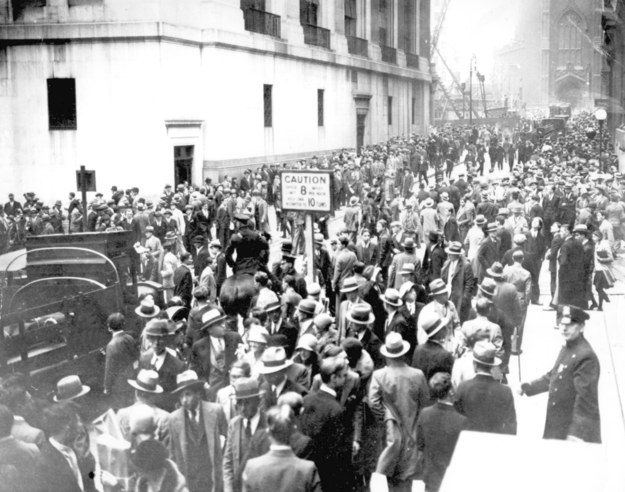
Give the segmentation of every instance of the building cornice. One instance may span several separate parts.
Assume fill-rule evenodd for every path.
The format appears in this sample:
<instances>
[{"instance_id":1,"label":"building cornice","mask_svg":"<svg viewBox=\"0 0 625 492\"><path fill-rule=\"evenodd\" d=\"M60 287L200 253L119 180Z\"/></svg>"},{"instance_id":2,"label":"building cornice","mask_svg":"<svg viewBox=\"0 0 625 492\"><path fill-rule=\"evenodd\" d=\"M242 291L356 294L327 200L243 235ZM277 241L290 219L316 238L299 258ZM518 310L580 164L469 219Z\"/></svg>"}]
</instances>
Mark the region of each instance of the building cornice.
<instances>
[{"instance_id":1,"label":"building cornice","mask_svg":"<svg viewBox=\"0 0 625 492\"><path fill-rule=\"evenodd\" d=\"M300 60L312 63L337 66L369 72L389 74L397 77L428 82L432 80L429 71L412 69L335 51L314 47L289 44L284 40L253 33L238 33L212 29L202 29L159 22L98 22L92 23L24 24L0 24L0 46L43 44L109 42L143 42L148 41L167 42L204 48L214 47L262 54L275 57Z\"/></svg>"}]
</instances>

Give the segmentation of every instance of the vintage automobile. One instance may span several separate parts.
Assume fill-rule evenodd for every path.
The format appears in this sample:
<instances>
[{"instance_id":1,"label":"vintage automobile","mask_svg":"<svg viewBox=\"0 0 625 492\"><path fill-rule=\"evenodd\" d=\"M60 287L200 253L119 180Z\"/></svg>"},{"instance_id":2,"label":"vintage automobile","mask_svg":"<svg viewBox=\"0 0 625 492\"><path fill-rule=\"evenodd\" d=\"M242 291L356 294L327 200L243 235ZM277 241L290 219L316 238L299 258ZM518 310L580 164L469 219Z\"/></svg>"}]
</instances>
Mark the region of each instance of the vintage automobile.
<instances>
[{"instance_id":1,"label":"vintage automobile","mask_svg":"<svg viewBox=\"0 0 625 492\"><path fill-rule=\"evenodd\" d=\"M140 287L137 279L138 263L133 248L131 233L124 231L113 232L45 235L28 237L25 249L5 255L0 279L3 283L0 316L0 374L16 372L26 373L40 382L55 379L71 370L75 372L91 367L94 373L101 373L92 365L101 363L102 358L97 356L110 338L105 325L108 314L117 311L126 311L125 307L135 305Z\"/></svg>"}]
</instances>

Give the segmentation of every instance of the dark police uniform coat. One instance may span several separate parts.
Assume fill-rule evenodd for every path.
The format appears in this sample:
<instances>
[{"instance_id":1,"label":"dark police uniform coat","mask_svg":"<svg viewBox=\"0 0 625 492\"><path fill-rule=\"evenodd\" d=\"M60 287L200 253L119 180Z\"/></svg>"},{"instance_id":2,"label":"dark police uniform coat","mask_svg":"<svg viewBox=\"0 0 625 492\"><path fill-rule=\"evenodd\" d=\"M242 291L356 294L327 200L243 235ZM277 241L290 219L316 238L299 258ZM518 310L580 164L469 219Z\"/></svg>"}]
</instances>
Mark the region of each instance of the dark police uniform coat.
<instances>
[{"instance_id":1,"label":"dark police uniform coat","mask_svg":"<svg viewBox=\"0 0 625 492\"><path fill-rule=\"evenodd\" d=\"M522 385L523 390L529 397L549 390L548 406L544 434L544 439L566 439L568 435L574 436L587 442L601 443L601 435L600 418L598 402L598 383L600 372L600 365L597 357L593 349L584 337L580 335L578 339L566 344L561 350L554 365L553 369L540 378Z\"/></svg>"},{"instance_id":2,"label":"dark police uniform coat","mask_svg":"<svg viewBox=\"0 0 625 492\"><path fill-rule=\"evenodd\" d=\"M259 269L266 271L266 264L268 259L269 249L267 241L255 231L249 230L243 230L233 235L225 253L227 263L233 269L234 273L248 273L252 275L256 273ZM236 250L237 257L234 261L233 254Z\"/></svg>"}]
</instances>

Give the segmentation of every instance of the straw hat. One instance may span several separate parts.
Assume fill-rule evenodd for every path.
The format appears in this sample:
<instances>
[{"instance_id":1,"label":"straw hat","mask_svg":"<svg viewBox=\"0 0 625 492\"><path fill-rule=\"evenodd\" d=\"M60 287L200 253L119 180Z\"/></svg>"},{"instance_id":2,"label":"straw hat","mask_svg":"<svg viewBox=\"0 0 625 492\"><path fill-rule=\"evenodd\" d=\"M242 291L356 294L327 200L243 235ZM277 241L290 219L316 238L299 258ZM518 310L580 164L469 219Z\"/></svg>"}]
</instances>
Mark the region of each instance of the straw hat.
<instances>
[{"instance_id":1,"label":"straw hat","mask_svg":"<svg viewBox=\"0 0 625 492\"><path fill-rule=\"evenodd\" d=\"M380 349L381 354L388 358L398 358L404 355L409 351L410 347L410 342L404 341L400 333L392 332L387 335L385 339L385 343Z\"/></svg>"},{"instance_id":2,"label":"straw hat","mask_svg":"<svg viewBox=\"0 0 625 492\"><path fill-rule=\"evenodd\" d=\"M138 390L148 393L159 394L163 392L163 388L158 384L159 380L159 377L157 372L153 370L141 369L134 380L130 379L127 380L129 385Z\"/></svg>"}]
</instances>

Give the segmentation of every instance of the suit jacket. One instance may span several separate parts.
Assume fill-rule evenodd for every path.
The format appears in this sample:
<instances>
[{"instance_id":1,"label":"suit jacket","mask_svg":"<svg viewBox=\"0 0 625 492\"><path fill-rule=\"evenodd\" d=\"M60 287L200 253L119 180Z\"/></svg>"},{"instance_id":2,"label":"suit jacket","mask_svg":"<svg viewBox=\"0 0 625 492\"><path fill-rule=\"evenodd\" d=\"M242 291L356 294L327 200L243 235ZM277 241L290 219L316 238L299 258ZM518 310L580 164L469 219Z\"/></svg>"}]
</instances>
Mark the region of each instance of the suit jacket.
<instances>
[{"instance_id":1,"label":"suit jacket","mask_svg":"<svg viewBox=\"0 0 625 492\"><path fill-rule=\"evenodd\" d=\"M137 359L139 354L137 343L129 333L115 334L107 345L106 349L104 383L104 388L111 393L127 393L129 386L126 379L132 378L134 374L133 364Z\"/></svg>"},{"instance_id":2,"label":"suit jacket","mask_svg":"<svg viewBox=\"0 0 625 492\"><path fill-rule=\"evenodd\" d=\"M193 343L191 351L190 362L191 368L195 370L200 378L210 382L211 366L211 360L210 356L211 348L210 336L204 336ZM243 341L238 333L227 330L224 334L224 357L225 361L224 376L222 384L217 388L213 383L211 387L215 392L219 389L228 385L228 372L231 366L237 358L236 355L236 350L241 342Z\"/></svg>"},{"instance_id":3,"label":"suit jacket","mask_svg":"<svg viewBox=\"0 0 625 492\"><path fill-rule=\"evenodd\" d=\"M173 275L174 289L174 295L180 297L186 306L190 308L191 304L193 287L193 277L191 272L188 267L184 265L180 265L175 270Z\"/></svg>"},{"instance_id":4,"label":"suit jacket","mask_svg":"<svg viewBox=\"0 0 625 492\"><path fill-rule=\"evenodd\" d=\"M438 403L424 409L418 419L417 447L424 455L423 479L428 490L438 490L451 459L460 433L466 426L467 419L455 410L453 406L442 403Z\"/></svg>"},{"instance_id":5,"label":"suit jacket","mask_svg":"<svg viewBox=\"0 0 625 492\"><path fill-rule=\"evenodd\" d=\"M417 417L429 400L429 391L423 372L404 364L396 366L388 366L374 371L370 382L368 394L369 405L379 424L386 424L386 437L387 445L378 459L376 471L390 478L405 480L413 476L418 470L417 449L416 445L417 433Z\"/></svg>"},{"instance_id":6,"label":"suit jacket","mask_svg":"<svg viewBox=\"0 0 625 492\"><path fill-rule=\"evenodd\" d=\"M452 273L450 300L455 306L460 318L461 323L466 319L471 306L471 300L475 291L476 286L476 282L471 265L464 256L460 256ZM441 273L441 277L446 284L450 273L451 260L447 260L443 266Z\"/></svg>"},{"instance_id":7,"label":"suit jacket","mask_svg":"<svg viewBox=\"0 0 625 492\"><path fill-rule=\"evenodd\" d=\"M156 427L155 437L165 445L169 447L169 427L170 413L156 406L150 405L154 413L154 420ZM137 402L132 405L124 408L119 409L116 415L123 438L130 442L132 439L130 425L130 418L136 410L137 407L146 405L146 403L141 402Z\"/></svg>"},{"instance_id":8,"label":"suit jacket","mask_svg":"<svg viewBox=\"0 0 625 492\"><path fill-rule=\"evenodd\" d=\"M357 257L355 253L346 248L345 249L337 253L334 259L334 273L332 279L332 286L335 291L340 288L344 279L353 274L353 266L357 261Z\"/></svg>"},{"instance_id":9,"label":"suit jacket","mask_svg":"<svg viewBox=\"0 0 625 492\"><path fill-rule=\"evenodd\" d=\"M247 462L243 475L243 490L247 492L322 492L320 478L314 462L297 458L291 449L272 449L261 457L253 458Z\"/></svg>"},{"instance_id":10,"label":"suit jacket","mask_svg":"<svg viewBox=\"0 0 625 492\"><path fill-rule=\"evenodd\" d=\"M207 265L208 260L210 253L207 246L203 245L199 250L194 246L191 247L191 252L193 257L194 265L194 273L197 279L200 277L202 272Z\"/></svg>"},{"instance_id":11,"label":"suit jacket","mask_svg":"<svg viewBox=\"0 0 625 492\"><path fill-rule=\"evenodd\" d=\"M569 304L577 306L583 309L587 308L586 290L584 284L584 249L581 242L569 236L563 243L558 254L558 304Z\"/></svg>"},{"instance_id":12,"label":"suit jacket","mask_svg":"<svg viewBox=\"0 0 625 492\"><path fill-rule=\"evenodd\" d=\"M516 415L513 396L509 387L502 384L489 375L478 373L474 379L464 381L459 385L456 395L456 406L459 411L468 418L466 430L516 435Z\"/></svg>"},{"instance_id":13,"label":"suit jacket","mask_svg":"<svg viewBox=\"0 0 625 492\"><path fill-rule=\"evenodd\" d=\"M323 491L326 492L350 490L352 476L351 465L351 437L347 431L343 406L335 398L325 391L320 390L304 397L304 408L301 418L301 431L312 439L314 450L312 458L318 468Z\"/></svg>"},{"instance_id":14,"label":"suit jacket","mask_svg":"<svg viewBox=\"0 0 625 492\"><path fill-rule=\"evenodd\" d=\"M19 480L19 487L12 488L8 485L16 485L18 484L4 483L0 484L0 490L22 490L27 492L36 491L43 491L47 488L42 486L47 477L40 473L40 461L41 457L39 448L34 444L22 442L11 436L0 442L0 464L14 466L17 472L16 479Z\"/></svg>"},{"instance_id":15,"label":"suit jacket","mask_svg":"<svg viewBox=\"0 0 625 492\"><path fill-rule=\"evenodd\" d=\"M186 369L185 363L167 351L164 362L158 371L159 377L159 383L163 388L165 392L160 399L159 406L168 411L173 411L177 399L175 395L170 394L176 387L176 379L177 375ZM153 355L152 348L141 355L139 362L139 369L153 369L151 363Z\"/></svg>"},{"instance_id":16,"label":"suit jacket","mask_svg":"<svg viewBox=\"0 0 625 492\"><path fill-rule=\"evenodd\" d=\"M393 251L393 241L388 233L384 232L379 236L378 241L378 253L377 264L382 267L386 267L390 266L394 254Z\"/></svg>"},{"instance_id":17,"label":"suit jacket","mask_svg":"<svg viewBox=\"0 0 625 492\"><path fill-rule=\"evenodd\" d=\"M204 426L208 453L211 459L212 481L213 488L209 492L217 492L223 490L223 457L220 436L226 437L228 426L224 413L219 404L202 401L199 403L201 414L201 422ZM169 426L170 434L170 451L172 459L176 462L180 471L188 478L187 436L185 411L182 407L171 413Z\"/></svg>"},{"instance_id":18,"label":"suit jacket","mask_svg":"<svg viewBox=\"0 0 625 492\"><path fill-rule=\"evenodd\" d=\"M387 324L385 328L384 336L385 336L392 332L397 332L401 334L403 339L407 341L416 340L416 332L413 333L414 329L413 329L412 325L400 311L396 311L389 323L387 317ZM413 343L411 343L411 349L410 354L415 349L416 341Z\"/></svg>"},{"instance_id":19,"label":"suit jacket","mask_svg":"<svg viewBox=\"0 0 625 492\"><path fill-rule=\"evenodd\" d=\"M443 248L439 243L434 248L426 247L424 254L422 267L424 272L424 283L428 283L437 278L441 278L441 274L442 268L446 260L447 256Z\"/></svg>"},{"instance_id":20,"label":"suit jacket","mask_svg":"<svg viewBox=\"0 0 625 492\"><path fill-rule=\"evenodd\" d=\"M519 265L514 264L511 266L506 266L503 272L506 282L511 283L516 289L520 305L522 310L526 309L531 300L532 281L531 276L529 271Z\"/></svg>"},{"instance_id":21,"label":"suit jacket","mask_svg":"<svg viewBox=\"0 0 625 492\"><path fill-rule=\"evenodd\" d=\"M378 256L378 246L370 241L368 245L366 245L362 242L358 242L356 246L357 252L357 256L358 260L365 264L366 266L375 264L377 260Z\"/></svg>"},{"instance_id":22,"label":"suit jacket","mask_svg":"<svg viewBox=\"0 0 625 492\"><path fill-rule=\"evenodd\" d=\"M45 490L53 491L74 492L82 492L74 474L66 460L62 454L48 442L41 451L41 459L40 464L41 476L44 480ZM93 471L80 468L81 463L79 459L79 469L82 476L84 491L95 491L94 480L88 474Z\"/></svg>"},{"instance_id":23,"label":"suit jacket","mask_svg":"<svg viewBox=\"0 0 625 492\"><path fill-rule=\"evenodd\" d=\"M529 397L549 390L544 436L545 439L565 439L570 435L588 442L601 443L601 429L598 399L598 382L600 374L600 366L599 361L593 349L585 338L582 336L572 342L567 343L561 350L552 369L540 378L522 385L524 391Z\"/></svg>"},{"instance_id":24,"label":"suit jacket","mask_svg":"<svg viewBox=\"0 0 625 492\"><path fill-rule=\"evenodd\" d=\"M308 390L304 386L297 382L287 378L287 379L281 391L276 395L272 390L271 385L265 381L261 382L260 389L265 392L261 398L261 409L266 410L277 404L277 399L282 395L289 392L295 392L303 396L308 395Z\"/></svg>"},{"instance_id":25,"label":"suit jacket","mask_svg":"<svg viewBox=\"0 0 625 492\"><path fill-rule=\"evenodd\" d=\"M261 456L269 451L270 442L267 430L266 429L267 425L266 418L263 412L261 411L257 428L255 430L247 447L242 446L245 433L244 421L243 417L239 415L234 417L230 422L228 426L228 436L224 453L223 469L224 471L224 492L240 492L242 489L242 474L249 459L255 458Z\"/></svg>"},{"instance_id":26,"label":"suit jacket","mask_svg":"<svg viewBox=\"0 0 625 492\"><path fill-rule=\"evenodd\" d=\"M401 252L394 256L388 271L388 287L391 288L399 289L403 283L402 276L398 273L401 271L404 264L411 263L415 265L415 272L418 276L421 267L421 263L415 253Z\"/></svg>"},{"instance_id":27,"label":"suit jacket","mask_svg":"<svg viewBox=\"0 0 625 492\"><path fill-rule=\"evenodd\" d=\"M499 241L493 241L487 237L482 242L479 247L477 255L477 267L476 276L478 279L478 285L483 280L486 275L486 270L492 266L499 258L499 251L500 245Z\"/></svg>"},{"instance_id":28,"label":"suit jacket","mask_svg":"<svg viewBox=\"0 0 625 492\"><path fill-rule=\"evenodd\" d=\"M33 427L20 417L16 417L10 434L16 439L22 442L36 445L40 449L47 444L47 440L43 431L40 429Z\"/></svg>"},{"instance_id":29,"label":"suit jacket","mask_svg":"<svg viewBox=\"0 0 625 492\"><path fill-rule=\"evenodd\" d=\"M424 344L417 346L413 354L412 363L412 367L419 369L422 371L427 381L437 372L446 372L451 374L454 362L454 356L440 344L434 341L430 340Z\"/></svg>"}]
</instances>

